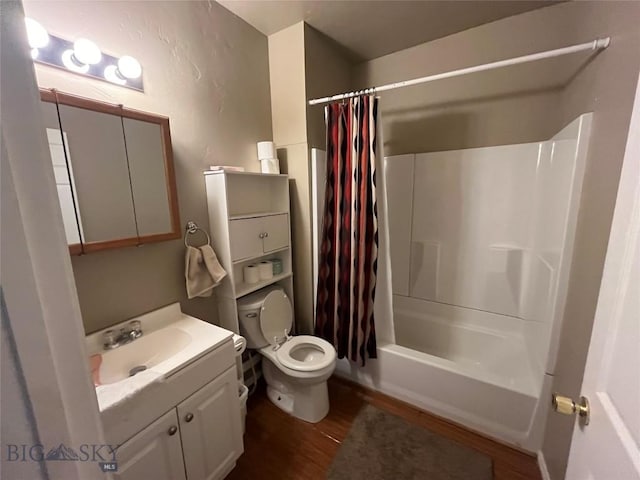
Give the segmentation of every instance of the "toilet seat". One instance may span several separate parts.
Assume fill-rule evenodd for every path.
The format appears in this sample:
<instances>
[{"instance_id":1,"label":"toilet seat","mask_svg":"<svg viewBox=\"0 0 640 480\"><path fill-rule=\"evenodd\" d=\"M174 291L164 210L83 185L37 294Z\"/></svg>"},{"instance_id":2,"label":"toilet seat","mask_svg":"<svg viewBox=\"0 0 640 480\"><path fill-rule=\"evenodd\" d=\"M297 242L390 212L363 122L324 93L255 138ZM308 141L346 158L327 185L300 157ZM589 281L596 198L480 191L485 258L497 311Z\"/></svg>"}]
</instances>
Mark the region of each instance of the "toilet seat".
<instances>
[{"instance_id":1,"label":"toilet seat","mask_svg":"<svg viewBox=\"0 0 640 480\"><path fill-rule=\"evenodd\" d=\"M293 322L293 314L290 301L287 296L283 291L278 289L267 294L262 303L259 322L260 329L264 337L270 344L274 345L279 343L275 340L285 337L291 330Z\"/></svg>"},{"instance_id":2,"label":"toilet seat","mask_svg":"<svg viewBox=\"0 0 640 480\"><path fill-rule=\"evenodd\" d=\"M299 335L291 338L282 345L276 352L276 358L281 365L294 371L307 372L311 372L321 370L334 363L336 358L336 352L333 346L325 340L317 337L305 335Z\"/></svg>"}]
</instances>

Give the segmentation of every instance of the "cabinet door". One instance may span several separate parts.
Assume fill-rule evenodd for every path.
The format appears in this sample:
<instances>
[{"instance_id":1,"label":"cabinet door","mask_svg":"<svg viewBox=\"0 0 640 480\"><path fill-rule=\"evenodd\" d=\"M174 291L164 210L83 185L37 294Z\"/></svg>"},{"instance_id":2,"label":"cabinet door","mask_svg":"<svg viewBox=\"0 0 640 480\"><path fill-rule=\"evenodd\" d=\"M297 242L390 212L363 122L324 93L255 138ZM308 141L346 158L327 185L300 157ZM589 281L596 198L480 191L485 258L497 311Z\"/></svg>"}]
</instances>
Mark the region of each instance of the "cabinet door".
<instances>
[{"instance_id":1,"label":"cabinet door","mask_svg":"<svg viewBox=\"0 0 640 480\"><path fill-rule=\"evenodd\" d=\"M70 158L73 163L73 171L76 185L85 242L89 243L137 237L137 233L127 156L121 120L119 116L62 104L58 106L61 127L66 135Z\"/></svg>"},{"instance_id":2,"label":"cabinet door","mask_svg":"<svg viewBox=\"0 0 640 480\"><path fill-rule=\"evenodd\" d=\"M113 475L116 480L138 480L143 479L166 480L186 480L177 414L175 409L173 409L119 447L116 454L116 460L118 464L118 470Z\"/></svg>"},{"instance_id":3,"label":"cabinet door","mask_svg":"<svg viewBox=\"0 0 640 480\"><path fill-rule=\"evenodd\" d=\"M224 478L231 470L243 450L239 397L235 365L177 406L183 445L184 458L188 480L211 480Z\"/></svg>"},{"instance_id":4,"label":"cabinet door","mask_svg":"<svg viewBox=\"0 0 640 480\"><path fill-rule=\"evenodd\" d=\"M268 216L263 218L263 227L266 234L263 240L263 245L264 253L266 253L286 247L289 243L289 223L287 214Z\"/></svg>"},{"instance_id":5,"label":"cabinet door","mask_svg":"<svg viewBox=\"0 0 640 480\"><path fill-rule=\"evenodd\" d=\"M168 233L172 231L171 215L169 197L169 184L166 173L166 163L161 125L154 123L123 117L122 122L125 135L131 182L131 186L135 208L136 221L139 235L143 236Z\"/></svg>"},{"instance_id":6,"label":"cabinet door","mask_svg":"<svg viewBox=\"0 0 640 480\"><path fill-rule=\"evenodd\" d=\"M62 215L68 245L77 245L81 243L81 232L80 215L76 215L78 202L76 194L77 190L71 168L71 163L65 156L65 148L63 144L63 136L59 126L57 105L53 103L41 102L41 108L46 129L50 152ZM68 142L65 138L66 145L68 151Z\"/></svg>"},{"instance_id":7,"label":"cabinet door","mask_svg":"<svg viewBox=\"0 0 640 480\"><path fill-rule=\"evenodd\" d=\"M231 251L232 261L259 256L263 253L261 236L264 231L262 222L262 218L249 218L245 219L231 220L229 224Z\"/></svg>"}]
</instances>

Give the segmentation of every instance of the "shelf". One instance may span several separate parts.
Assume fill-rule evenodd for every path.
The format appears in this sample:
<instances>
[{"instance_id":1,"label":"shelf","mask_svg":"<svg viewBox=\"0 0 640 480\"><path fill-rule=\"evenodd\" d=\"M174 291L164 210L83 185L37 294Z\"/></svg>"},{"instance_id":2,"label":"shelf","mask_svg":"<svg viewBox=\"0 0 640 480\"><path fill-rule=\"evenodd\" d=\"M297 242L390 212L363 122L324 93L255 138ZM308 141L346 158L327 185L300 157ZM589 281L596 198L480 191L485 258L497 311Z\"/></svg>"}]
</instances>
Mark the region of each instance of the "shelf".
<instances>
[{"instance_id":1,"label":"shelf","mask_svg":"<svg viewBox=\"0 0 640 480\"><path fill-rule=\"evenodd\" d=\"M243 282L235 285L236 298L239 298L272 284L278 281L291 277L293 273L289 272L287 273L283 273L278 275L274 275L271 279L265 280L255 283L248 284Z\"/></svg>"},{"instance_id":2,"label":"shelf","mask_svg":"<svg viewBox=\"0 0 640 480\"><path fill-rule=\"evenodd\" d=\"M265 253L255 256L231 261L233 265L237 265L242 263L255 261L269 256L275 254L288 250L291 247L287 246L274 250L267 253Z\"/></svg>"},{"instance_id":3,"label":"shelf","mask_svg":"<svg viewBox=\"0 0 640 480\"><path fill-rule=\"evenodd\" d=\"M278 215L284 214L288 214L289 212L285 210L281 211L276 211L258 212L242 214L237 214L229 215L229 220L237 220L242 219L262 217Z\"/></svg>"},{"instance_id":4,"label":"shelf","mask_svg":"<svg viewBox=\"0 0 640 480\"><path fill-rule=\"evenodd\" d=\"M215 175L224 174L236 176L248 176L271 177L280 177L284 178L289 176L286 174L279 174L265 173L244 171L218 170L210 171L212 170L205 170L203 175Z\"/></svg>"}]
</instances>

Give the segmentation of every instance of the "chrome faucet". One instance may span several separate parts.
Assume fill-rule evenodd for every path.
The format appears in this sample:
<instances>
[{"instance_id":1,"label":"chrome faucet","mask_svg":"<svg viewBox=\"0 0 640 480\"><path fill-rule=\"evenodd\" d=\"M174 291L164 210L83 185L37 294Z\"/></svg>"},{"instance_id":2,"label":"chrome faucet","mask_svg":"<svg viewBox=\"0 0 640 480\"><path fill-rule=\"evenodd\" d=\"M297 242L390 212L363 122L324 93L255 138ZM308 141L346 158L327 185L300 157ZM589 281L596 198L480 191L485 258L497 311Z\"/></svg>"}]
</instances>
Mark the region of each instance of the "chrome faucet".
<instances>
[{"instance_id":1,"label":"chrome faucet","mask_svg":"<svg viewBox=\"0 0 640 480\"><path fill-rule=\"evenodd\" d=\"M289 333L289 329L284 329L284 334L282 337L274 336L274 345L273 350L276 351L287 341L292 337L287 333Z\"/></svg>"},{"instance_id":2,"label":"chrome faucet","mask_svg":"<svg viewBox=\"0 0 640 480\"><path fill-rule=\"evenodd\" d=\"M126 327L122 328L117 332L114 330L108 330L103 333L103 345L105 350L114 349L118 347L129 343L141 337L143 333L140 322L138 321L133 321L128 323Z\"/></svg>"}]
</instances>

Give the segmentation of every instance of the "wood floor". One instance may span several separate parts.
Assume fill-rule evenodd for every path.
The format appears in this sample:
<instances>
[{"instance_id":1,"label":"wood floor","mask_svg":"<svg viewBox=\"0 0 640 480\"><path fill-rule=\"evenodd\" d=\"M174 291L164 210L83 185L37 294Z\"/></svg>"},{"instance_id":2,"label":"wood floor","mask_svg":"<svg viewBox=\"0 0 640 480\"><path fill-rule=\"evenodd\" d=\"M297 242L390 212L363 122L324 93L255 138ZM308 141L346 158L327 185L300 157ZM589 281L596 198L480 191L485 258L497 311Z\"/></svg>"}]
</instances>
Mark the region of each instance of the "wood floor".
<instances>
[{"instance_id":1,"label":"wood floor","mask_svg":"<svg viewBox=\"0 0 640 480\"><path fill-rule=\"evenodd\" d=\"M259 479L268 480L302 479L307 480L324 479L332 460L346 436L358 412L367 403L403 418L410 422L484 453L493 459L494 480L542 480L535 457L525 454L387 396L334 377L328 381L331 406L329 415L318 424L310 424L294 418L281 411L269 401L263 387L249 398L244 441L245 451L234 470L227 478L231 480Z\"/></svg>"}]
</instances>

